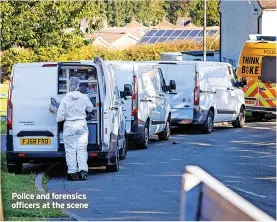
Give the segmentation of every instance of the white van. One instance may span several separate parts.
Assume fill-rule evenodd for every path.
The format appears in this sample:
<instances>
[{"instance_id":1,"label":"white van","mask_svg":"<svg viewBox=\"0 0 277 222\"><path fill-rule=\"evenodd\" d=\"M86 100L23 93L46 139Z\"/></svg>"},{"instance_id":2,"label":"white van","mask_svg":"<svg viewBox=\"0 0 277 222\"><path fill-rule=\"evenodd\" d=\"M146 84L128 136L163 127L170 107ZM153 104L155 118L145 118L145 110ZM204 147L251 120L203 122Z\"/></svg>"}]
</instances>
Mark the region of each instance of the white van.
<instances>
[{"instance_id":1,"label":"white van","mask_svg":"<svg viewBox=\"0 0 277 222\"><path fill-rule=\"evenodd\" d=\"M224 122L232 122L234 127L243 127L245 120L245 104L244 95L241 87L245 86L247 82L239 82L237 77L231 65L227 63L194 61L161 61L157 63L161 68L167 82L175 79L177 90L169 93L171 109L171 121L172 125L189 124L200 124L202 133L211 133L213 129L213 123Z\"/></svg>"},{"instance_id":2,"label":"white van","mask_svg":"<svg viewBox=\"0 0 277 222\"><path fill-rule=\"evenodd\" d=\"M170 87L166 85L162 72L158 65L148 63L117 61L110 61L106 62L113 66L117 84L123 99L124 112L126 120L126 129L129 146L134 143L139 147L144 149L147 148L150 136L157 134L160 140L168 140L170 133L171 110L168 99L168 92L176 89L174 81L171 81Z\"/></svg>"},{"instance_id":3,"label":"white van","mask_svg":"<svg viewBox=\"0 0 277 222\"><path fill-rule=\"evenodd\" d=\"M99 57L92 61L67 62L61 63L54 62L48 63L33 63L17 64L13 66L8 98L7 133L6 141L7 145L7 163L9 172L21 173L23 162L29 162L40 163L44 161L57 160L65 160L65 154L63 140L62 136L63 124L56 122L56 116L49 111L49 105L52 98L59 101L68 90L69 77L75 76L80 79L80 90L88 95L94 106L94 110L87 114L87 120L89 131L89 140L88 147L89 165L100 166L106 165L107 171L119 171L119 159L123 159L126 157L125 140L125 119L123 115L120 95L116 85L115 78L111 75L104 61Z\"/></svg>"}]
</instances>

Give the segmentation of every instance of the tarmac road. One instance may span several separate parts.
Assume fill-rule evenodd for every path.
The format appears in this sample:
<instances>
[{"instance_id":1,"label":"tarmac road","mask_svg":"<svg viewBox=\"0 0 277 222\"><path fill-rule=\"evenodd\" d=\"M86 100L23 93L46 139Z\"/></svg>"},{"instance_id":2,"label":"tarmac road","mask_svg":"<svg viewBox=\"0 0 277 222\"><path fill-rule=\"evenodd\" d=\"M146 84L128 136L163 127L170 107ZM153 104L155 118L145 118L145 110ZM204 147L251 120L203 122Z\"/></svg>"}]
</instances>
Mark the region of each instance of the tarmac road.
<instances>
[{"instance_id":1,"label":"tarmac road","mask_svg":"<svg viewBox=\"0 0 277 222\"><path fill-rule=\"evenodd\" d=\"M184 166L188 164L198 165L239 194L272 216L276 218L276 122L250 122L242 129L234 129L230 125L217 127L211 135L203 135L191 127L173 129L173 134L168 141L164 142L153 139L147 150L130 150L126 159L120 162L120 171L116 173L108 173L101 169L91 170L87 181L69 182L65 180L66 172L61 169L55 169L55 173L48 183L48 191L58 193L83 193L87 194L88 209L71 210L85 220L178 220L181 177L184 171Z\"/></svg>"}]
</instances>

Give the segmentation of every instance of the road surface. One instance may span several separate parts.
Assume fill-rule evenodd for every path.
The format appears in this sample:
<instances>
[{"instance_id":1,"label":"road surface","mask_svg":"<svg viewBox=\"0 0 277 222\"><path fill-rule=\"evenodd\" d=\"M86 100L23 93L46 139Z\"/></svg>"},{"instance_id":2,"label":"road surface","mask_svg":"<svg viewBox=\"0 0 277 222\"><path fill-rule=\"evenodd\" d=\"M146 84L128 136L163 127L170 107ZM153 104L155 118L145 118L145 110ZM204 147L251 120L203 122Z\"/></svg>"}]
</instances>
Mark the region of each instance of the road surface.
<instances>
[{"instance_id":1,"label":"road surface","mask_svg":"<svg viewBox=\"0 0 277 222\"><path fill-rule=\"evenodd\" d=\"M108 173L101 169L91 170L87 181L69 182L65 180L66 172L61 169L55 169L56 174L49 180L47 185L50 192L63 193L83 193L87 195L88 209L73 210L72 212L80 216L85 220L178 220L181 177L184 171L184 166L188 164L198 165L236 192L272 216L276 216L276 122L250 122L242 129L234 129L230 125L217 127L211 135L202 135L192 127L174 129L169 141L163 142L153 139L147 150L133 150L129 152L126 160L120 162L120 171L116 173Z\"/></svg>"}]
</instances>

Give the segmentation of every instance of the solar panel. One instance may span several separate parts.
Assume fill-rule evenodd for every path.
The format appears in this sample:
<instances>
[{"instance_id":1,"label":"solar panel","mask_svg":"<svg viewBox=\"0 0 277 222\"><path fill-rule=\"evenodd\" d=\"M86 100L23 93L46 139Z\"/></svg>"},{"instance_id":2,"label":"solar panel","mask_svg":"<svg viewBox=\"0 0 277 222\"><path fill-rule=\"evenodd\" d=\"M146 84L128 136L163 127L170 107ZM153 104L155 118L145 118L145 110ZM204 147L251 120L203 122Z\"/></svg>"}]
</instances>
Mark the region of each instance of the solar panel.
<instances>
[{"instance_id":1,"label":"solar panel","mask_svg":"<svg viewBox=\"0 0 277 222\"><path fill-rule=\"evenodd\" d=\"M204 33L204 31L202 30L198 33L197 37L203 37ZM207 34L207 31L206 32Z\"/></svg>"},{"instance_id":2,"label":"solar panel","mask_svg":"<svg viewBox=\"0 0 277 222\"><path fill-rule=\"evenodd\" d=\"M196 35L201 31L199 30L194 30L192 31L191 31L187 37L189 38L193 38L197 36Z\"/></svg>"},{"instance_id":3,"label":"solar panel","mask_svg":"<svg viewBox=\"0 0 277 222\"><path fill-rule=\"evenodd\" d=\"M156 32L154 36L160 37L161 36L167 31L165 30L158 30L160 31Z\"/></svg>"},{"instance_id":4,"label":"solar panel","mask_svg":"<svg viewBox=\"0 0 277 222\"><path fill-rule=\"evenodd\" d=\"M152 37L144 37L138 42L141 43L145 43Z\"/></svg>"},{"instance_id":5,"label":"solar panel","mask_svg":"<svg viewBox=\"0 0 277 222\"><path fill-rule=\"evenodd\" d=\"M190 30L184 30L181 34L180 36L185 37L192 31Z\"/></svg>"},{"instance_id":6,"label":"solar panel","mask_svg":"<svg viewBox=\"0 0 277 222\"><path fill-rule=\"evenodd\" d=\"M183 30L177 30L170 36L175 36L176 37L180 35Z\"/></svg>"},{"instance_id":7,"label":"solar panel","mask_svg":"<svg viewBox=\"0 0 277 222\"><path fill-rule=\"evenodd\" d=\"M158 31L156 30L152 30L145 35L147 36L152 36Z\"/></svg>"},{"instance_id":8,"label":"solar panel","mask_svg":"<svg viewBox=\"0 0 277 222\"><path fill-rule=\"evenodd\" d=\"M167 30L164 34L163 36L169 36L176 30Z\"/></svg>"},{"instance_id":9,"label":"solar panel","mask_svg":"<svg viewBox=\"0 0 277 222\"><path fill-rule=\"evenodd\" d=\"M156 43L156 41L161 37L152 37L149 41L149 43Z\"/></svg>"},{"instance_id":10,"label":"solar panel","mask_svg":"<svg viewBox=\"0 0 277 222\"><path fill-rule=\"evenodd\" d=\"M168 37L166 36L167 37L161 37L160 40L159 38L157 42L165 42Z\"/></svg>"},{"instance_id":11,"label":"solar panel","mask_svg":"<svg viewBox=\"0 0 277 222\"><path fill-rule=\"evenodd\" d=\"M138 43L145 43L154 44L160 42L172 42L186 39L195 40L196 42L200 42L203 41L203 36L204 32L203 29L187 29L183 30L179 29L177 30L151 30L147 33L145 35ZM214 29L210 30L209 28L206 30L207 36L212 36L216 35L219 31L219 29Z\"/></svg>"}]
</instances>

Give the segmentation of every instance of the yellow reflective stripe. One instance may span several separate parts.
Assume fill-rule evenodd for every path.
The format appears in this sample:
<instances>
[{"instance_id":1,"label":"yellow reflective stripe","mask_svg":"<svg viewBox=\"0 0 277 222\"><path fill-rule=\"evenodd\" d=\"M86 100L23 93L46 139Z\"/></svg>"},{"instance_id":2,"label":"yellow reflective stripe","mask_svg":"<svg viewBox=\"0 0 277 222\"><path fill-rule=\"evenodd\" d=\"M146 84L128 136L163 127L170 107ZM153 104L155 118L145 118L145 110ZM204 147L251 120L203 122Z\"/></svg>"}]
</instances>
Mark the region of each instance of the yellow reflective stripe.
<instances>
[{"instance_id":1,"label":"yellow reflective stripe","mask_svg":"<svg viewBox=\"0 0 277 222\"><path fill-rule=\"evenodd\" d=\"M247 97L252 93L254 89L258 87L258 83L256 82L254 83L249 87L245 93L245 97Z\"/></svg>"},{"instance_id":2,"label":"yellow reflective stripe","mask_svg":"<svg viewBox=\"0 0 277 222\"><path fill-rule=\"evenodd\" d=\"M273 98L271 99L275 98L270 91L265 85L264 83L260 82L260 87L268 89L264 91L263 91L267 96L269 98ZM263 98L262 95L261 97Z\"/></svg>"}]
</instances>

